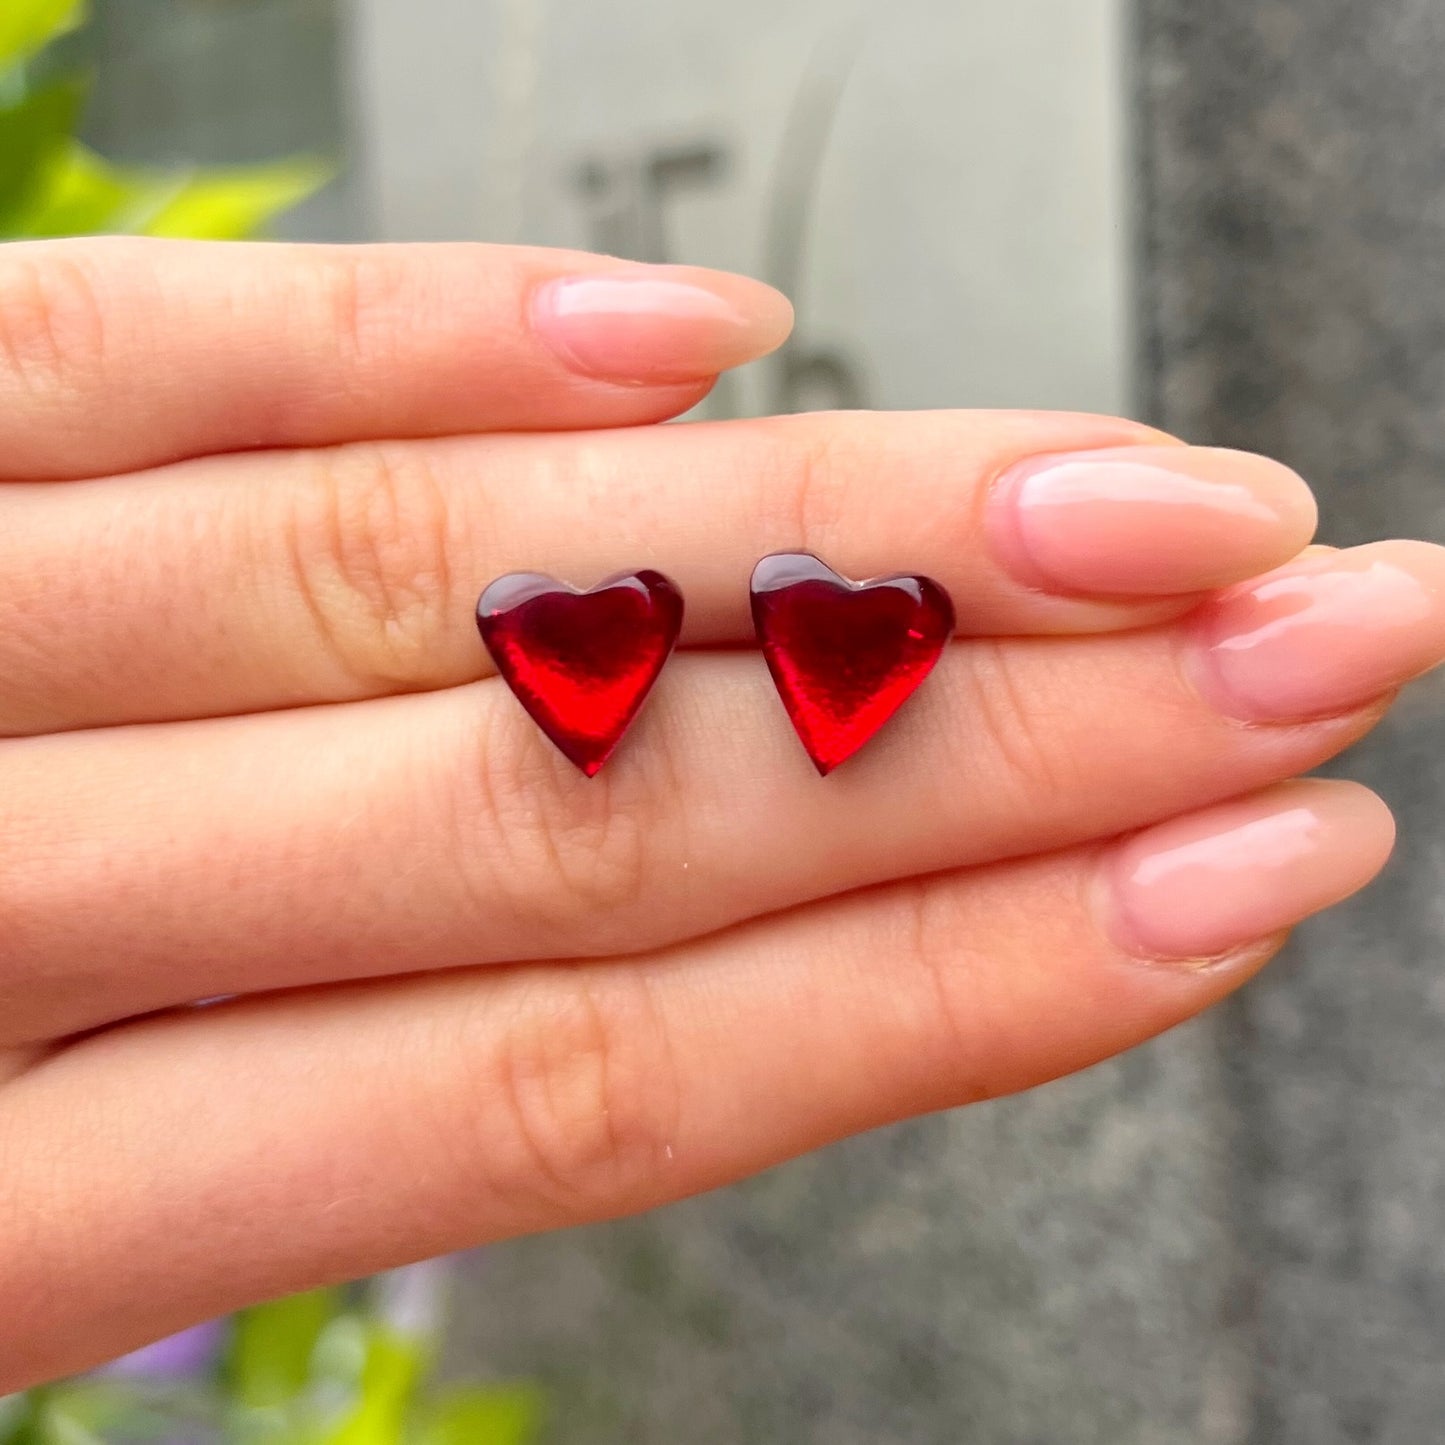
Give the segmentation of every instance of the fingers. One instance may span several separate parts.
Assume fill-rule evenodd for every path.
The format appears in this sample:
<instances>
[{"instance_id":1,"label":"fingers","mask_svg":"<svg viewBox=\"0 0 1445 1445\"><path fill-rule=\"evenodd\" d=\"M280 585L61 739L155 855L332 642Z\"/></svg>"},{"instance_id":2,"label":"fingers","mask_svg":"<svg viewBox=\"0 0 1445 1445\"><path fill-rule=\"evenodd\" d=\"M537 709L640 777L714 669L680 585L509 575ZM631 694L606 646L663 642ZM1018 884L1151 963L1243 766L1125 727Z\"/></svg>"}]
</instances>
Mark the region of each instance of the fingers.
<instances>
[{"instance_id":1,"label":"fingers","mask_svg":"<svg viewBox=\"0 0 1445 1445\"><path fill-rule=\"evenodd\" d=\"M1258 456L1177 446L1130 422L1021 412L819 416L552 437L496 437L199 462L143 476L68 487L0 488L0 732L21 733L250 711L454 685L478 678L489 666L472 621L477 593L508 570L546 571L585 586L621 570L648 565L671 575L687 595L687 643L736 643L751 637L746 585L754 562L768 551L810 549L854 576L921 570L951 589L962 631L973 635L1105 631L1177 616L1205 589L1237 581L1292 557L1309 539L1316 513L1307 486L1289 470Z\"/></svg>"},{"instance_id":2,"label":"fingers","mask_svg":"<svg viewBox=\"0 0 1445 1445\"><path fill-rule=\"evenodd\" d=\"M625 745L596 779L584 779L542 738L498 681L427 695L250 718L25 740L0 748L0 933L4 949L0 1042L23 1043L196 998L464 964L636 952L847 889L1059 847L1123 831L1311 769L1358 737L1380 714L1375 694L1445 654L1445 549L1400 542L1335 555L1357 576L1415 577L1429 615L1371 631L1372 673L1361 676L1353 620L1331 629L1306 608L1262 634L1246 654L1223 629L1216 609L1173 628L1101 638L957 643L918 696L868 749L824 782L817 777L787 725L760 658L750 654L692 654L675 660ZM1277 688L1251 697L1248 711L1220 702L1241 655ZM1307 725L1293 722L1301 676L1313 678L1309 715L1337 714ZM95 938L94 918L106 919L104 947Z\"/></svg>"},{"instance_id":3,"label":"fingers","mask_svg":"<svg viewBox=\"0 0 1445 1445\"><path fill-rule=\"evenodd\" d=\"M1390 852L1392 823L1379 799L1352 784L1304 782L1190 817L1113 845L895 886L816 906L627 964L539 966L271 998L126 1026L64 1050L0 1093L0 1213L15 1224L0 1237L0 1390L20 1388L252 1301L500 1237L636 1211L727 1182L839 1137L903 1116L1021 1090L1128 1048L1207 1006L1251 975L1277 947L1282 929L1364 885Z\"/></svg>"},{"instance_id":4,"label":"fingers","mask_svg":"<svg viewBox=\"0 0 1445 1445\"><path fill-rule=\"evenodd\" d=\"M36 480L104 475L209 452L504 429L559 429L656 421L680 413L702 398L719 372L774 349L790 330L791 312L785 299L759 282L695 268L649 267L572 252L481 245L391 246L240 245L106 238L11 244L0 249L0 478Z\"/></svg>"}]
</instances>

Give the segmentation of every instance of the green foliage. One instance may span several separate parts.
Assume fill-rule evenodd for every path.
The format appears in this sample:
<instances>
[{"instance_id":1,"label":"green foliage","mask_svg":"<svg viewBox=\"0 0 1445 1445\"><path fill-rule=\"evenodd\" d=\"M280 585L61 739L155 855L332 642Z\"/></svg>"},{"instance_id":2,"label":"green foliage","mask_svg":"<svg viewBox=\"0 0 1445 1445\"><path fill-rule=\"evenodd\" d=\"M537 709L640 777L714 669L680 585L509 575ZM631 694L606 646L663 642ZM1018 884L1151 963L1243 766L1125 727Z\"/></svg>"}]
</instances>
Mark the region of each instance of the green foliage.
<instances>
[{"instance_id":1,"label":"green foliage","mask_svg":"<svg viewBox=\"0 0 1445 1445\"><path fill-rule=\"evenodd\" d=\"M85 98L85 86L73 79L66 79L29 90L14 104L0 111L0 228L17 229L24 225L27 212L37 205L45 190L47 174L56 156L63 154L78 121Z\"/></svg>"},{"instance_id":2,"label":"green foliage","mask_svg":"<svg viewBox=\"0 0 1445 1445\"><path fill-rule=\"evenodd\" d=\"M432 1334L403 1330L377 1310L371 1292L349 1302L338 1292L326 1291L251 1309L238 1316L221 1376L228 1382L223 1438L238 1445L533 1445L542 1424L542 1398L526 1385L464 1386L429 1391L437 1343Z\"/></svg>"},{"instance_id":3,"label":"green foliage","mask_svg":"<svg viewBox=\"0 0 1445 1445\"><path fill-rule=\"evenodd\" d=\"M45 47L83 22L86 0L0 0L0 240L112 232L225 240L261 233L273 219L317 191L329 179L330 167L315 158L300 157L254 166L175 173L112 165L86 147L74 136L90 89L86 77L68 73L52 74Z\"/></svg>"},{"instance_id":4,"label":"green foliage","mask_svg":"<svg viewBox=\"0 0 1445 1445\"><path fill-rule=\"evenodd\" d=\"M330 168L317 160L303 158L247 168L215 170L184 179L145 222L144 230L149 235L213 239L236 239L259 232L274 217L304 200L329 179Z\"/></svg>"},{"instance_id":5,"label":"green foliage","mask_svg":"<svg viewBox=\"0 0 1445 1445\"><path fill-rule=\"evenodd\" d=\"M323 1445L389 1445L407 1439L409 1418L417 1392L430 1363L425 1348L417 1341L403 1336L381 1324L375 1323L359 1332L355 1354L359 1367L351 1383L353 1403L336 1424L322 1432Z\"/></svg>"},{"instance_id":6,"label":"green foliage","mask_svg":"<svg viewBox=\"0 0 1445 1445\"><path fill-rule=\"evenodd\" d=\"M136 230L146 208L138 204L138 197L144 194L137 181L112 167L76 141L53 152L45 163L37 197L10 231L11 236L47 237ZM7 233L4 221L0 218L0 235Z\"/></svg>"},{"instance_id":7,"label":"green foliage","mask_svg":"<svg viewBox=\"0 0 1445 1445\"><path fill-rule=\"evenodd\" d=\"M178 1381L89 1375L0 1400L0 1445L162 1445L180 1439L208 1439L220 1445L536 1445L545 1418L540 1391L528 1384L432 1386L439 1320L405 1329L387 1317L375 1285L358 1289L317 1291L249 1309L234 1317L218 1365L207 1378Z\"/></svg>"},{"instance_id":8,"label":"green foliage","mask_svg":"<svg viewBox=\"0 0 1445 1445\"><path fill-rule=\"evenodd\" d=\"M411 1445L527 1445L538 1437L544 1414L544 1403L540 1391L529 1385L490 1387L462 1386L441 1394L421 1414L411 1438Z\"/></svg>"},{"instance_id":9,"label":"green foliage","mask_svg":"<svg viewBox=\"0 0 1445 1445\"><path fill-rule=\"evenodd\" d=\"M127 1442L159 1441L173 1434L176 1417L199 1418L202 1411L200 1392L175 1387L164 1396L122 1382L96 1378L81 1378L0 1400L0 1440L9 1445L99 1445L110 1440L114 1431Z\"/></svg>"},{"instance_id":10,"label":"green foliage","mask_svg":"<svg viewBox=\"0 0 1445 1445\"><path fill-rule=\"evenodd\" d=\"M22 62L51 42L79 25L85 17L85 0L6 0L0 11L0 69L5 69Z\"/></svg>"},{"instance_id":11,"label":"green foliage","mask_svg":"<svg viewBox=\"0 0 1445 1445\"><path fill-rule=\"evenodd\" d=\"M313 1358L324 1331L339 1313L339 1301L334 1291L321 1290L294 1296L245 1311L236 1318L224 1369L231 1400L242 1410L267 1410L288 1406L302 1393L312 1375Z\"/></svg>"}]
</instances>

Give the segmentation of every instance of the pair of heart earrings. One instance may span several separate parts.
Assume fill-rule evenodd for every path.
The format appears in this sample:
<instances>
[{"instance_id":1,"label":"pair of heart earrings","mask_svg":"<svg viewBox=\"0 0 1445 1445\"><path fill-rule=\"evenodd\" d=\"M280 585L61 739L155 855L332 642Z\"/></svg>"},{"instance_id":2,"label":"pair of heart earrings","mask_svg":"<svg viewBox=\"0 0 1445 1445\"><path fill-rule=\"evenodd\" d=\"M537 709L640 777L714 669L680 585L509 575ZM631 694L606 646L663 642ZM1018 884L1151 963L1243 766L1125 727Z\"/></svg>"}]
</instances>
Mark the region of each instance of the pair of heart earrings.
<instances>
[{"instance_id":1,"label":"pair of heart earrings","mask_svg":"<svg viewBox=\"0 0 1445 1445\"><path fill-rule=\"evenodd\" d=\"M751 577L752 614L763 653L790 719L817 770L825 775L863 746L927 678L954 629L954 609L946 590L926 576L894 575L854 583L808 553L781 553L762 558ZM537 573L510 573L489 584L477 602L480 634L501 675L536 724L569 760L591 778L601 769L638 713L678 640L685 606L678 586L654 570L618 575L584 592Z\"/></svg>"}]
</instances>

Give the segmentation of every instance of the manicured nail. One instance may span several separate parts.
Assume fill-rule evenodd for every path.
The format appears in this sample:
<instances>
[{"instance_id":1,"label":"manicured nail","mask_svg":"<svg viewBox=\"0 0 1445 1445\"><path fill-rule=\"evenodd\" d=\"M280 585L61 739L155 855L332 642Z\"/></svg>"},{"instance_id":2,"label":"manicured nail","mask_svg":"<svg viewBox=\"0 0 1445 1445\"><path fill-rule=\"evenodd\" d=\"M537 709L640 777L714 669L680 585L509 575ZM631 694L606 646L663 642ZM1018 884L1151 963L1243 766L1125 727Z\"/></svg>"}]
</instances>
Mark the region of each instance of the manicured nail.
<instances>
[{"instance_id":1,"label":"manicured nail","mask_svg":"<svg viewBox=\"0 0 1445 1445\"><path fill-rule=\"evenodd\" d=\"M1197 682L1210 701L1227 715L1258 722L1299 721L1343 713L1364 705L1445 660L1445 548L1417 541L1395 541L1312 555L1220 595L1197 614Z\"/></svg>"},{"instance_id":2,"label":"manicured nail","mask_svg":"<svg viewBox=\"0 0 1445 1445\"><path fill-rule=\"evenodd\" d=\"M1125 841L1107 861L1109 931L1124 951L1140 957L1186 962L1211 961L1264 941L1367 885L1387 860L1394 840L1394 822L1385 804L1361 785L1337 781L1309 780L1281 785L1265 793L1156 826Z\"/></svg>"},{"instance_id":3,"label":"manicured nail","mask_svg":"<svg viewBox=\"0 0 1445 1445\"><path fill-rule=\"evenodd\" d=\"M773 351L787 336L792 324L792 308L782 295L762 283L740 276L682 267L639 266L634 269L559 278L543 284L532 296L532 328L570 369L594 378L630 385L667 385L701 381Z\"/></svg>"},{"instance_id":4,"label":"manicured nail","mask_svg":"<svg viewBox=\"0 0 1445 1445\"><path fill-rule=\"evenodd\" d=\"M1223 586L1291 558L1310 540L1316 521L1315 502L1306 484L1290 469L1263 457L1223 450L1169 446L1124 448L1031 458L1002 476L993 495L993 535L1005 565L1025 584L1053 592L1122 596L1183 594Z\"/></svg>"}]
</instances>

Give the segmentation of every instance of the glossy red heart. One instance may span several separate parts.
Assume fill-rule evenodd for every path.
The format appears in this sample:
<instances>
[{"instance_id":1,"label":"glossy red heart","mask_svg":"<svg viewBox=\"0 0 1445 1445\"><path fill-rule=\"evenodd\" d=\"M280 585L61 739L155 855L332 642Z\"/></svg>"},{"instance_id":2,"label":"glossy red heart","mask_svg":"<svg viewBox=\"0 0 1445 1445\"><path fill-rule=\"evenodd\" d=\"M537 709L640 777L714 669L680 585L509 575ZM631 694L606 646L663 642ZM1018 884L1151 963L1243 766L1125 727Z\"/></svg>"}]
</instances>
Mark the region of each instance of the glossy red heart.
<instances>
[{"instance_id":1,"label":"glossy red heart","mask_svg":"<svg viewBox=\"0 0 1445 1445\"><path fill-rule=\"evenodd\" d=\"M676 585L660 573L646 570L609 579L584 592L537 573L512 573L495 580L482 594L477 607L478 630L500 673L536 724L570 761L591 778L600 770L641 708L677 641L683 616L683 598Z\"/></svg>"},{"instance_id":2,"label":"glossy red heart","mask_svg":"<svg viewBox=\"0 0 1445 1445\"><path fill-rule=\"evenodd\" d=\"M751 588L753 618L764 655L791 721L818 771L825 775L862 747L914 692L935 666L954 628L954 610L948 594L938 583L921 576L893 575L856 583L844 578L809 553L781 553L764 558L754 571Z\"/></svg>"}]
</instances>

